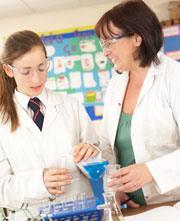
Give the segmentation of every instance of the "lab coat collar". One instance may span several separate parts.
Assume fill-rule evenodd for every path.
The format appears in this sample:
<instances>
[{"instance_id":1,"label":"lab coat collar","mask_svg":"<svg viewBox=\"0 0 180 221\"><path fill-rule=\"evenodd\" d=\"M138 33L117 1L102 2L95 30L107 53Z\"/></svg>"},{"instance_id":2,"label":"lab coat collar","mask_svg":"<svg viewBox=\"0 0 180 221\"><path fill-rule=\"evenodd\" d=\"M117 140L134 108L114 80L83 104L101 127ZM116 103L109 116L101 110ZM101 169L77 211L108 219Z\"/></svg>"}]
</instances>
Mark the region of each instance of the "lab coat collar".
<instances>
[{"instance_id":1,"label":"lab coat collar","mask_svg":"<svg viewBox=\"0 0 180 221\"><path fill-rule=\"evenodd\" d=\"M53 123L53 122L57 116L60 111L61 111L61 107L63 104L64 103L62 98L61 95L57 96L57 94L55 94L47 89L46 90L48 98L47 106L46 111L46 112L43 125L43 131L44 131L50 127L51 123Z\"/></svg>"},{"instance_id":2,"label":"lab coat collar","mask_svg":"<svg viewBox=\"0 0 180 221\"><path fill-rule=\"evenodd\" d=\"M42 133L29 116L27 112L27 107L25 110L25 107L27 103L29 98L27 97L22 96L23 99L21 101L21 94L18 94L18 96L16 91L15 93L14 99L17 106L17 110L20 124L29 129L30 129L31 133L33 133L36 135L42 135L54 120L59 112L60 110L59 104L61 106L63 103L63 99L60 99L60 97L54 94L47 89L44 89L42 96L37 96L41 99L42 99L43 104L46 103L46 111L44 119Z\"/></svg>"},{"instance_id":3,"label":"lab coat collar","mask_svg":"<svg viewBox=\"0 0 180 221\"><path fill-rule=\"evenodd\" d=\"M21 107L22 107L26 112L28 108L28 104L30 98L32 98L22 93L20 93L16 88L14 95L14 97ZM47 103L47 93L46 89L44 89L41 94L37 96L45 107L46 109Z\"/></svg>"},{"instance_id":4,"label":"lab coat collar","mask_svg":"<svg viewBox=\"0 0 180 221\"><path fill-rule=\"evenodd\" d=\"M153 62L152 62L148 72L149 75L153 75L156 76L162 74L164 70L163 59L164 61L163 56L164 56L162 52L158 52L157 56L160 62L160 64L156 64Z\"/></svg>"},{"instance_id":5,"label":"lab coat collar","mask_svg":"<svg viewBox=\"0 0 180 221\"><path fill-rule=\"evenodd\" d=\"M158 55L159 61L160 59L160 64L155 64L153 61L150 66L147 74L141 89L140 94L138 98L137 103L135 109L136 111L136 109L141 102L145 96L149 91L153 85L154 81L157 76L162 74L163 72L161 65L162 66L163 66L162 61L162 56L163 56L161 52L159 52Z\"/></svg>"}]
</instances>

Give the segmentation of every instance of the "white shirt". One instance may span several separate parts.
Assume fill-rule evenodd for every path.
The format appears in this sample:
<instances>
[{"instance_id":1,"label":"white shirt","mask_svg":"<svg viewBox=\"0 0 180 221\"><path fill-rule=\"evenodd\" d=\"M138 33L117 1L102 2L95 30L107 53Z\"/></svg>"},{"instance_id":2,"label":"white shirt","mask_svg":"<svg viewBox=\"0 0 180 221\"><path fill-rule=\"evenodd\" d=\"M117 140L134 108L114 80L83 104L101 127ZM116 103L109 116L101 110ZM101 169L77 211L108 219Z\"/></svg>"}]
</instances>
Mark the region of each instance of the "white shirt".
<instances>
[{"instance_id":1,"label":"white shirt","mask_svg":"<svg viewBox=\"0 0 180 221\"><path fill-rule=\"evenodd\" d=\"M17 101L24 110L28 113L31 118L33 118L33 114L34 114L33 112L28 106L29 99L33 97L30 97L24 94L19 92L20 91L15 90L15 94L14 95ZM48 101L46 90L44 89L40 95L36 96L37 97L39 98L41 102L40 105L40 110L43 114L44 116L45 114L47 103L47 99Z\"/></svg>"}]
</instances>

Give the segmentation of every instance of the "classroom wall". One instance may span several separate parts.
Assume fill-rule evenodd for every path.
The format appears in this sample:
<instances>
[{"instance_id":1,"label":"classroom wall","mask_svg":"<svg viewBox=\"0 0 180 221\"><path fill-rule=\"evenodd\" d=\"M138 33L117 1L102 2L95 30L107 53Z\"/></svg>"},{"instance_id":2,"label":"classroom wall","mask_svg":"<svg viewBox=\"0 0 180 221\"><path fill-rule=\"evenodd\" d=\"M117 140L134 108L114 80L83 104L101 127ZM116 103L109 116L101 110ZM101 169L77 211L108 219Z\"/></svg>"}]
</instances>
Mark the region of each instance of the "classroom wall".
<instances>
[{"instance_id":1,"label":"classroom wall","mask_svg":"<svg viewBox=\"0 0 180 221\"><path fill-rule=\"evenodd\" d=\"M116 0L112 3L106 4L80 8L74 9L59 10L50 12L35 14L28 15L24 16L11 17L0 20L0 50L2 49L3 37L8 35L16 31L20 30L29 29L37 32L41 32L55 30L59 30L69 28L85 26L94 25L104 12L108 10L118 3L120 0ZM168 19L169 15L167 8L167 4L160 4L158 8L153 6L153 2L156 0L148 0L144 2L146 2L157 14L160 20ZM99 127L100 121L94 121L95 128L99 133Z\"/></svg>"},{"instance_id":2,"label":"classroom wall","mask_svg":"<svg viewBox=\"0 0 180 221\"><path fill-rule=\"evenodd\" d=\"M35 14L23 16L13 17L7 18L3 20L0 20L0 35L4 34L8 34L14 31L21 29L32 29L35 31L45 31L61 29L90 25L91 25L95 24L99 17L106 11L112 7L116 3L112 4L113 3L109 4L99 5L88 7L84 7L72 9L60 10L49 12L39 14ZM117 2L119 1L114 1Z\"/></svg>"},{"instance_id":3,"label":"classroom wall","mask_svg":"<svg viewBox=\"0 0 180 221\"><path fill-rule=\"evenodd\" d=\"M115 5L120 1L118 0L114 0L114 2L106 4L87 7L83 7L75 9L71 9L52 11L53 12L40 13L28 14L24 16L11 17L0 20L0 40L4 36L18 30L30 29L38 32L42 31L46 31L64 29L74 27L85 26L90 25L94 25L103 13ZM169 14L168 7L167 3L163 3L155 6L156 0L146 0L145 2L156 12L160 20L164 20L169 18Z\"/></svg>"}]
</instances>

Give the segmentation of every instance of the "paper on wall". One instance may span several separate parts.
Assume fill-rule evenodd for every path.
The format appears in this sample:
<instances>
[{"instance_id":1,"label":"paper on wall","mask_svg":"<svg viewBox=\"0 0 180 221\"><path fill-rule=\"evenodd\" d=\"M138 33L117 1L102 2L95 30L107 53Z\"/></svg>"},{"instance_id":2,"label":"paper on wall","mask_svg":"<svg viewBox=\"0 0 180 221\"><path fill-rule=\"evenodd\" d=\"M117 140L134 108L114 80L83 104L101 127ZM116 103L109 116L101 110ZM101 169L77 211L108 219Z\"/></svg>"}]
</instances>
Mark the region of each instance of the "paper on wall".
<instances>
[{"instance_id":1,"label":"paper on wall","mask_svg":"<svg viewBox=\"0 0 180 221\"><path fill-rule=\"evenodd\" d=\"M80 88L82 85L81 76L80 72L71 72L69 73L70 81L70 87L73 88Z\"/></svg>"},{"instance_id":2,"label":"paper on wall","mask_svg":"<svg viewBox=\"0 0 180 221\"><path fill-rule=\"evenodd\" d=\"M48 78L46 82L46 87L50 89L51 90L55 90L56 88L56 83L55 78L51 77L52 78Z\"/></svg>"},{"instance_id":3,"label":"paper on wall","mask_svg":"<svg viewBox=\"0 0 180 221\"><path fill-rule=\"evenodd\" d=\"M84 102L84 96L82 92L77 93L79 92L70 94L69 95L77 99L82 103Z\"/></svg>"},{"instance_id":4,"label":"paper on wall","mask_svg":"<svg viewBox=\"0 0 180 221\"><path fill-rule=\"evenodd\" d=\"M81 63L83 71L92 71L94 69L94 65L93 56L92 54L84 54L82 55L81 56Z\"/></svg>"},{"instance_id":5,"label":"paper on wall","mask_svg":"<svg viewBox=\"0 0 180 221\"><path fill-rule=\"evenodd\" d=\"M54 72L55 74L64 73L66 70L64 58L63 56L56 56L58 57L54 57Z\"/></svg>"},{"instance_id":6,"label":"paper on wall","mask_svg":"<svg viewBox=\"0 0 180 221\"><path fill-rule=\"evenodd\" d=\"M93 72L85 72L84 74L83 72L84 86L87 88L95 87L96 85L96 81L94 79Z\"/></svg>"},{"instance_id":7,"label":"paper on wall","mask_svg":"<svg viewBox=\"0 0 180 221\"><path fill-rule=\"evenodd\" d=\"M69 82L68 78L64 75L62 75L58 77L57 82L57 88L61 90L66 89L70 88L69 87Z\"/></svg>"}]
</instances>

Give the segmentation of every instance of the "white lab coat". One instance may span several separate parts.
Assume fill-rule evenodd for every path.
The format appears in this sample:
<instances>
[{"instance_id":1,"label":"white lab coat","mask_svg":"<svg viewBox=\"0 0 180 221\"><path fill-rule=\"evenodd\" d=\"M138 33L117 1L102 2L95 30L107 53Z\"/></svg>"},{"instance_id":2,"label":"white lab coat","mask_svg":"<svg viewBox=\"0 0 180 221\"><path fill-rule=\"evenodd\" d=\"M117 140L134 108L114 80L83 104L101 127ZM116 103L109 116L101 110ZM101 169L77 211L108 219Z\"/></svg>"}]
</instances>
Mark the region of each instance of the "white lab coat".
<instances>
[{"instance_id":1,"label":"white lab coat","mask_svg":"<svg viewBox=\"0 0 180 221\"><path fill-rule=\"evenodd\" d=\"M47 199L51 196L48 192L43 181L43 168L50 168L58 165L61 155L69 155L70 168L73 170L72 175L76 174L80 180L69 185L67 194L63 194L58 200L60 201L63 199L67 200L71 198L76 194L83 192L90 193L91 189L88 181L79 171L73 161L71 156L74 145L83 142L95 143L98 141L91 123L82 105L75 99L68 96L54 94L47 90L48 101L42 132L41 132L23 108L15 100L17 107L20 125L15 132L11 133L10 128L10 123L6 123L5 125L0 124L0 207L5 207L13 210L17 210L27 203L36 210L40 206L38 203L42 204L42 199ZM16 216L16 221L25 220L21 219Z\"/></svg>"},{"instance_id":2,"label":"white lab coat","mask_svg":"<svg viewBox=\"0 0 180 221\"><path fill-rule=\"evenodd\" d=\"M132 117L131 130L131 137L136 163L146 163L156 183L154 183L143 187L144 196L148 204L167 201L180 200L180 64L160 53L159 54L161 65L156 65L152 64L145 79ZM115 73L110 82L106 95L103 119L101 133L101 145L106 148L110 146L114 148L115 138L122 106L124 96L128 81L128 73L124 72L122 75Z\"/></svg>"}]
</instances>

